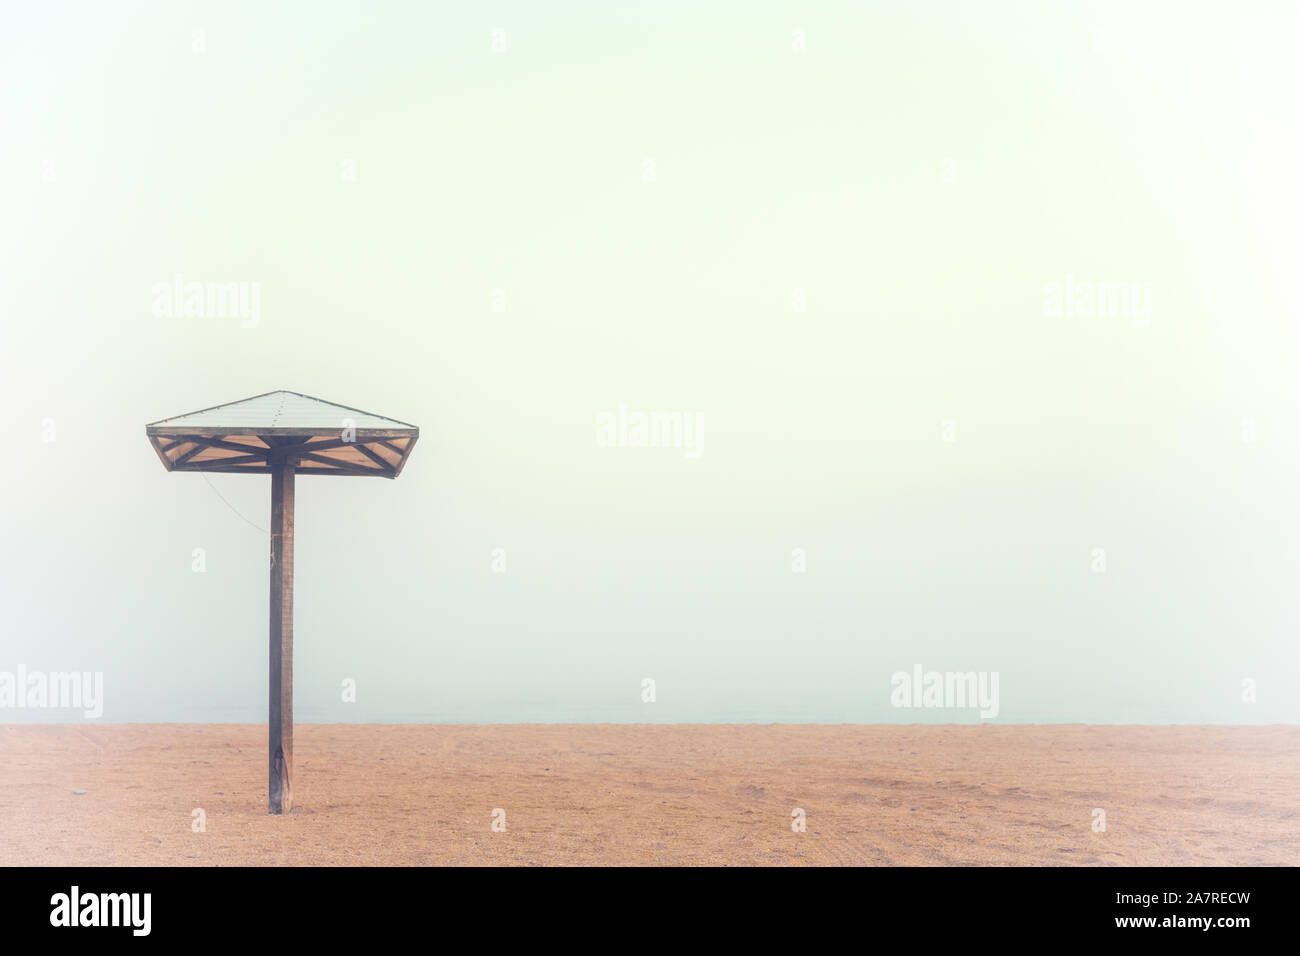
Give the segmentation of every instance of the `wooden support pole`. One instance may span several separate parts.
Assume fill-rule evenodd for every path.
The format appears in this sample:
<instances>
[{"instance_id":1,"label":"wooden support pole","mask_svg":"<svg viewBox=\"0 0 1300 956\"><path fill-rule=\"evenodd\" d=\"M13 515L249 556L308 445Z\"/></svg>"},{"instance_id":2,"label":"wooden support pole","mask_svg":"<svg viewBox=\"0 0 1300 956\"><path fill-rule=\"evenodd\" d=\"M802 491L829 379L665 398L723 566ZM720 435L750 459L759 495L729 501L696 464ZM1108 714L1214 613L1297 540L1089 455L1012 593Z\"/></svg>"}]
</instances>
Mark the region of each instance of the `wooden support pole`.
<instances>
[{"instance_id":1,"label":"wooden support pole","mask_svg":"<svg viewBox=\"0 0 1300 956\"><path fill-rule=\"evenodd\" d=\"M292 810L293 715L293 569L295 462L290 459L272 462L271 518L269 666L269 791L268 802L270 814L280 814Z\"/></svg>"}]
</instances>

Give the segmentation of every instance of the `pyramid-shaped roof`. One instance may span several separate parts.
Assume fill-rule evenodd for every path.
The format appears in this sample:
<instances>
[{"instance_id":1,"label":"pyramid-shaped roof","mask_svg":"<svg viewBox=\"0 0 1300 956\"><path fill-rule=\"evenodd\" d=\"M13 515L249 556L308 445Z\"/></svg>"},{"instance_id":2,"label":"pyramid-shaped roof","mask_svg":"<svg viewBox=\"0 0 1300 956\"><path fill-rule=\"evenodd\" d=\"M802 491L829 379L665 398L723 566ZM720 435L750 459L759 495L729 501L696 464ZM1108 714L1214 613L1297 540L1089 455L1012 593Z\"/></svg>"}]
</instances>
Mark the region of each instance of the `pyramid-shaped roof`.
<instances>
[{"instance_id":1,"label":"pyramid-shaped roof","mask_svg":"<svg viewBox=\"0 0 1300 956\"><path fill-rule=\"evenodd\" d=\"M188 429L194 427L247 429L278 428L330 429L343 427L343 421L351 421L355 428L410 429L416 427L406 423L292 391L279 390L151 423L148 428L162 427Z\"/></svg>"},{"instance_id":2,"label":"pyramid-shaped roof","mask_svg":"<svg viewBox=\"0 0 1300 956\"><path fill-rule=\"evenodd\" d=\"M288 390L278 390L147 424L146 433L168 470L266 473L273 463L293 458L298 473L372 475L396 478L419 434L418 426Z\"/></svg>"}]
</instances>

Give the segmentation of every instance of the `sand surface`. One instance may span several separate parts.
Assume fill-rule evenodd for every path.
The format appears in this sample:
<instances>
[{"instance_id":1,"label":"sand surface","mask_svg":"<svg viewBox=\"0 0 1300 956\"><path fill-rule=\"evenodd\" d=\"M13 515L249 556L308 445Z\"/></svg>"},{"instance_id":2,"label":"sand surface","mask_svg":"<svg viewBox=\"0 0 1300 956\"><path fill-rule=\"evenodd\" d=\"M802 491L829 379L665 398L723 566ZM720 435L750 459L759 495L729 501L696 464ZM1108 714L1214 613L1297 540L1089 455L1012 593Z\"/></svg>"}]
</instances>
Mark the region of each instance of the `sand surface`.
<instances>
[{"instance_id":1,"label":"sand surface","mask_svg":"<svg viewBox=\"0 0 1300 956\"><path fill-rule=\"evenodd\" d=\"M295 729L295 810L277 819L266 814L266 728L251 725L0 726L0 864L322 865L547 864L903 865L920 864L1108 865L1300 864L1300 729L1296 727L1205 727L725 725L302 725ZM793 809L806 811L807 832L792 832ZM1106 832L1093 832L1094 807L1106 811ZM191 829L196 807L206 812L206 833ZM495 808L505 810L505 832L491 831Z\"/></svg>"}]
</instances>

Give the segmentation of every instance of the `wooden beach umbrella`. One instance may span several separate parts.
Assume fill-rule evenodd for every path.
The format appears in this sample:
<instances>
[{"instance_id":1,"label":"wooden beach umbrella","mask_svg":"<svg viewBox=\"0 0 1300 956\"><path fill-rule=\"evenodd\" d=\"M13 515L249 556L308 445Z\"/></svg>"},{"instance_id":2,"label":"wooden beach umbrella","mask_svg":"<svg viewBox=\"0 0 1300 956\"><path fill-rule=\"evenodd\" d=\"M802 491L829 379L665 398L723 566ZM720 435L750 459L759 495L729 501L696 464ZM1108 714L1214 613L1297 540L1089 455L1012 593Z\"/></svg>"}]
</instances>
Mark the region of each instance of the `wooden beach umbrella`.
<instances>
[{"instance_id":1,"label":"wooden beach umbrella","mask_svg":"<svg viewBox=\"0 0 1300 956\"><path fill-rule=\"evenodd\" d=\"M292 808L293 721L292 717L294 488L296 475L368 476L395 478L400 474L420 433L416 426L283 389L148 424L145 432L168 472L219 472L229 474L267 474L271 475L269 752L268 757L269 813L280 814Z\"/></svg>"}]
</instances>

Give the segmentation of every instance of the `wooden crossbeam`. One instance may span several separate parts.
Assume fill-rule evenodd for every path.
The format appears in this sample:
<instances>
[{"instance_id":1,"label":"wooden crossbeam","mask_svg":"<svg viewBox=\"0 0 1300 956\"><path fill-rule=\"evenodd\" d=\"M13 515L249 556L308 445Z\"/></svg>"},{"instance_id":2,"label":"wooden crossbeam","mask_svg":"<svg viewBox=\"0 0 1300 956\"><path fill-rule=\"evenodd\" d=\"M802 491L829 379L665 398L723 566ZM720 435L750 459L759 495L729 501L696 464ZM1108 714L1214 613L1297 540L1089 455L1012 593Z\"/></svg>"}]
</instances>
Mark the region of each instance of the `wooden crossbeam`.
<instances>
[{"instance_id":1,"label":"wooden crossbeam","mask_svg":"<svg viewBox=\"0 0 1300 956\"><path fill-rule=\"evenodd\" d=\"M332 465L340 470L355 474L368 475L384 474L386 472L347 462L344 462L318 454L310 453L297 453L297 457Z\"/></svg>"}]
</instances>

